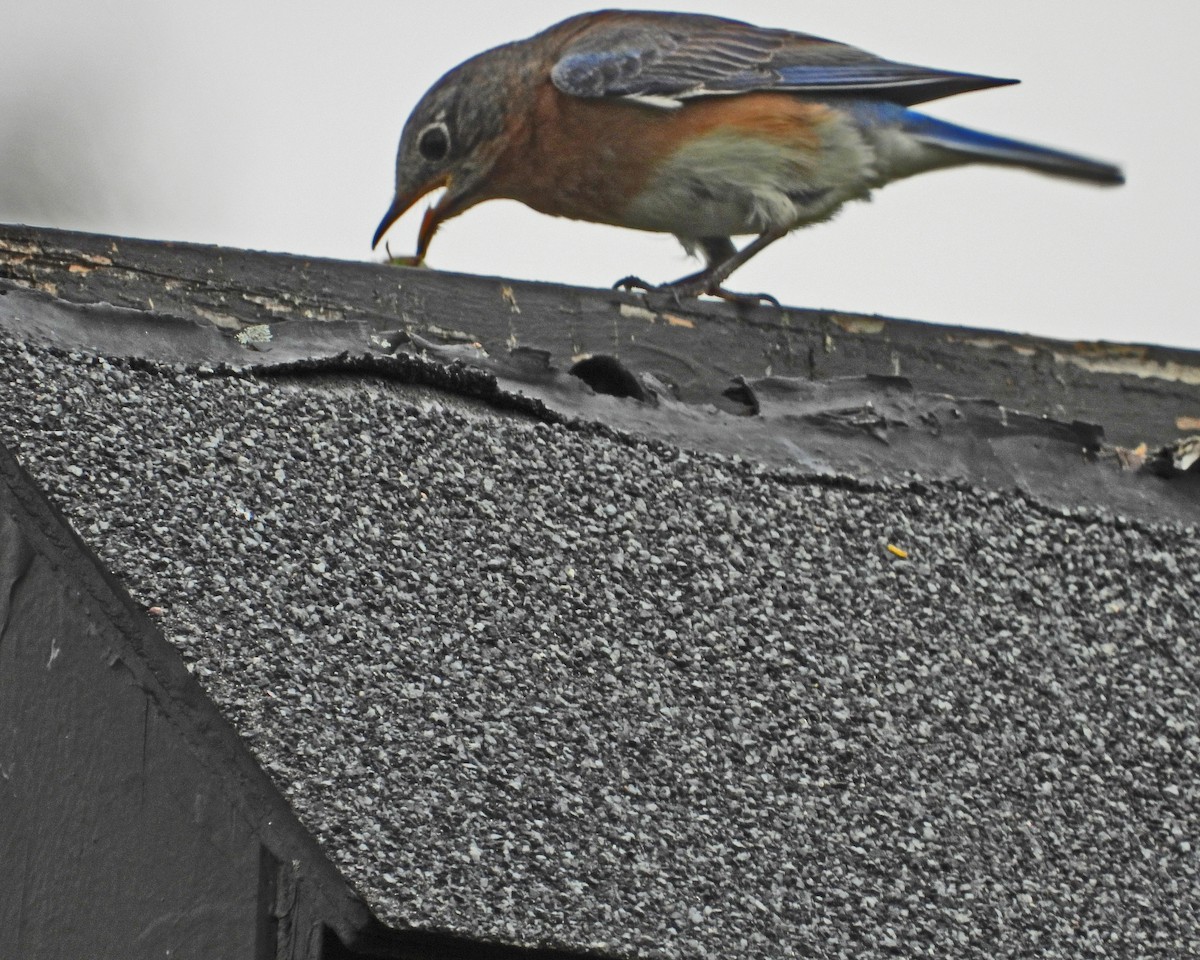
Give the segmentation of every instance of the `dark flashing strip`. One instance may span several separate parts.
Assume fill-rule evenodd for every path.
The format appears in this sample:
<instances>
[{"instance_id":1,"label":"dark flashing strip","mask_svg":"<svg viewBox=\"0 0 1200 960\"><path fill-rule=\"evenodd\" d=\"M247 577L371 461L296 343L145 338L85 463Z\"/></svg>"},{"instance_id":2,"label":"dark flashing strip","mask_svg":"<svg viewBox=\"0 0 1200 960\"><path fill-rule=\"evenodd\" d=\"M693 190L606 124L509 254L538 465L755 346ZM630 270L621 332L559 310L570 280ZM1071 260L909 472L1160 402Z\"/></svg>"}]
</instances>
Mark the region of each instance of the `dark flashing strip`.
<instances>
[{"instance_id":1,"label":"dark flashing strip","mask_svg":"<svg viewBox=\"0 0 1200 960\"><path fill-rule=\"evenodd\" d=\"M362 333L398 332L469 353L476 344L494 358L520 348L543 352L562 368L590 356L614 356L628 369L656 376L686 403L715 403L734 377L758 378L771 375L821 380L867 374L904 376L924 393L987 397L1008 408L1103 424L1109 441L1130 447L1168 443L1179 436L1177 420L1200 395L1200 353L1180 349L1132 344L1070 343L1009 333L807 309L741 308L718 302L656 303L636 294L206 246L108 237L39 228L0 225L0 282L37 290L69 303L106 305L135 311L123 321L153 339L156 359L187 331L171 328L164 343L144 319L191 321L244 341L244 349L279 363L284 346L311 358L367 348Z\"/></svg>"},{"instance_id":2,"label":"dark flashing strip","mask_svg":"<svg viewBox=\"0 0 1200 960\"><path fill-rule=\"evenodd\" d=\"M913 477L962 481L1000 490L1018 488L1055 508L1108 510L1146 519L1200 518L1200 481L1171 448L1184 424L1200 412L1200 354L1167 348L1058 343L1029 337L828 313L706 303L653 309L635 295L193 246L0 226L0 325L33 342L112 357L134 357L207 369L222 367L264 374L375 374L436 387L546 419L590 423L678 446L739 456L802 473L887 482Z\"/></svg>"}]
</instances>

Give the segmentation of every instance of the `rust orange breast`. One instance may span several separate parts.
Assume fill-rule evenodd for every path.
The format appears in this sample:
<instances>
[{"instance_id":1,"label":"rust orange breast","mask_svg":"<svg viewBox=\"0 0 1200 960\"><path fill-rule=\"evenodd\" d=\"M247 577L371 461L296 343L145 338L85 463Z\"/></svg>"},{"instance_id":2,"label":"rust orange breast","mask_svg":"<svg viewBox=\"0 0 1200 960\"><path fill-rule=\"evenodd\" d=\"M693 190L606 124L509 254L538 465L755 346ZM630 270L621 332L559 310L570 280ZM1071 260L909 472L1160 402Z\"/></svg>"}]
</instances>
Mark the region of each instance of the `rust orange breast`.
<instances>
[{"instance_id":1,"label":"rust orange breast","mask_svg":"<svg viewBox=\"0 0 1200 960\"><path fill-rule=\"evenodd\" d=\"M547 80L536 88L530 109L517 119L493 167L487 189L492 198L516 199L545 214L621 225L624 208L647 186L657 171L681 146L709 135L732 132L751 138L775 141L815 153L820 147L820 125L832 112L828 106L783 93L758 93L687 101L676 109L664 109L631 101L575 98L561 93Z\"/></svg>"}]
</instances>

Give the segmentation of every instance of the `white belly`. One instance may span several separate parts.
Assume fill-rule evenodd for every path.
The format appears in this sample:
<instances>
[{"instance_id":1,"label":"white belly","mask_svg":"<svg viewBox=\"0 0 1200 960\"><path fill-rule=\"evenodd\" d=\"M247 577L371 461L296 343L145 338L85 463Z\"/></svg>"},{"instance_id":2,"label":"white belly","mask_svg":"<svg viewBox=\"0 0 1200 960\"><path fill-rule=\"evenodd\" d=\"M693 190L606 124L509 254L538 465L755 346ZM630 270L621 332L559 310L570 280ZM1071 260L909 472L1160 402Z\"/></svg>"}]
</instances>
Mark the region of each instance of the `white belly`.
<instances>
[{"instance_id":1,"label":"white belly","mask_svg":"<svg viewBox=\"0 0 1200 960\"><path fill-rule=\"evenodd\" d=\"M860 171L871 164L871 152L854 129L839 124L845 135L833 138L842 141L814 153L772 140L752 138L741 133L718 132L693 141L676 152L625 211L628 225L643 229L673 233L687 239L753 234L776 228L785 229L831 216L848 198L864 195L868 187Z\"/></svg>"},{"instance_id":2,"label":"white belly","mask_svg":"<svg viewBox=\"0 0 1200 960\"><path fill-rule=\"evenodd\" d=\"M687 246L699 238L755 234L774 229L790 229L830 218L847 200L867 198L872 188L930 167L927 151L898 130L864 129L847 117L823 126L819 151L731 132L712 133L679 149L626 209L622 224L630 227L676 234Z\"/></svg>"}]
</instances>

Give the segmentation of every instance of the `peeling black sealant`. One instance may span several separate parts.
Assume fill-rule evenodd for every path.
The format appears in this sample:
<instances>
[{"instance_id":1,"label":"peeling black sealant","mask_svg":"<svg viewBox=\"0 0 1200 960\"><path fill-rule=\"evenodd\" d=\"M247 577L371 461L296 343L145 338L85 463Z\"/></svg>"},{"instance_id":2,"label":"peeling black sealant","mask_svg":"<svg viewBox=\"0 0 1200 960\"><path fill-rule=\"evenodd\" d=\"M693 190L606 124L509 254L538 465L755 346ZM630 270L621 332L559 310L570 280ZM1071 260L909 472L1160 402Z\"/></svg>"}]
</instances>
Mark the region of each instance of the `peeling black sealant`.
<instances>
[{"instance_id":1,"label":"peeling black sealant","mask_svg":"<svg viewBox=\"0 0 1200 960\"><path fill-rule=\"evenodd\" d=\"M650 302L635 294L176 243L165 243L0 224L0 280L40 290L67 302L129 308L136 314L108 316L103 327L124 327L134 341L109 340L109 330L88 331L74 346L117 355L138 355L170 362L176 339L190 340L187 329L158 330L153 322L139 325L137 317L196 321L230 335L241 333L247 347L273 362L368 351L368 336L393 331L471 356L478 344L496 363L513 350L543 351L556 368L566 370L583 358L611 356L636 376L652 375L685 404L721 404L721 396L736 376L753 380L771 376L818 380L869 375L904 376L921 393L986 398L1011 410L1103 425L1109 442L1127 447L1162 445L1178 438L1178 417L1199 417L1200 359L1191 351L1135 344L1067 343L1037 337L811 309L737 308L719 302Z\"/></svg>"},{"instance_id":2,"label":"peeling black sealant","mask_svg":"<svg viewBox=\"0 0 1200 960\"><path fill-rule=\"evenodd\" d=\"M805 474L901 482L911 477L984 484L994 489L1021 489L1055 507L1085 506L1146 517L1200 517L1200 477L1196 473L1168 478L1123 468L1099 425L1080 421L1069 422L1010 409L992 399L933 394L917 390L906 377L874 375L818 380L773 375L751 378L705 367L703 357L691 357L692 387L706 382L710 402L680 399L680 389L650 370L638 371L616 356L600 354L559 363L549 349L501 346L494 356L479 342L442 342L401 329L375 329L365 320L290 320L225 329L204 318L175 316L107 304L77 304L23 288L11 288L0 300L0 324L33 341L109 355L276 376L380 376L441 388L549 420L595 424L674 445L743 457ZM1197 406L1200 410L1200 387L1192 387Z\"/></svg>"}]
</instances>

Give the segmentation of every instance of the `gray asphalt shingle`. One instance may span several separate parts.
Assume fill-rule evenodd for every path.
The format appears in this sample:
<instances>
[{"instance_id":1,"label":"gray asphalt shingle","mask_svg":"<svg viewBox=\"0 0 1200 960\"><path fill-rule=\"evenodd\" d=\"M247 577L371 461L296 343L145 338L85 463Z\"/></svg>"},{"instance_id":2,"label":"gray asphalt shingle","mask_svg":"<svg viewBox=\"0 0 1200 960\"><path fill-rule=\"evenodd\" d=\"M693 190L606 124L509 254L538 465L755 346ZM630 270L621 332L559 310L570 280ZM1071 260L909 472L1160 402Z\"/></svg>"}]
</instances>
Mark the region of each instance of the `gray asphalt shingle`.
<instances>
[{"instance_id":1,"label":"gray asphalt shingle","mask_svg":"<svg viewBox=\"0 0 1200 960\"><path fill-rule=\"evenodd\" d=\"M331 856L383 920L524 943L586 946L656 957L1070 956L1200 956L1200 656L1195 615L1200 588L1200 543L1195 528L1046 509L1020 496L932 482L874 486L810 478L590 430L542 423L379 381L263 378L62 354L0 340L0 441L11 447L140 602L165 609L161 626Z\"/></svg>"}]
</instances>

